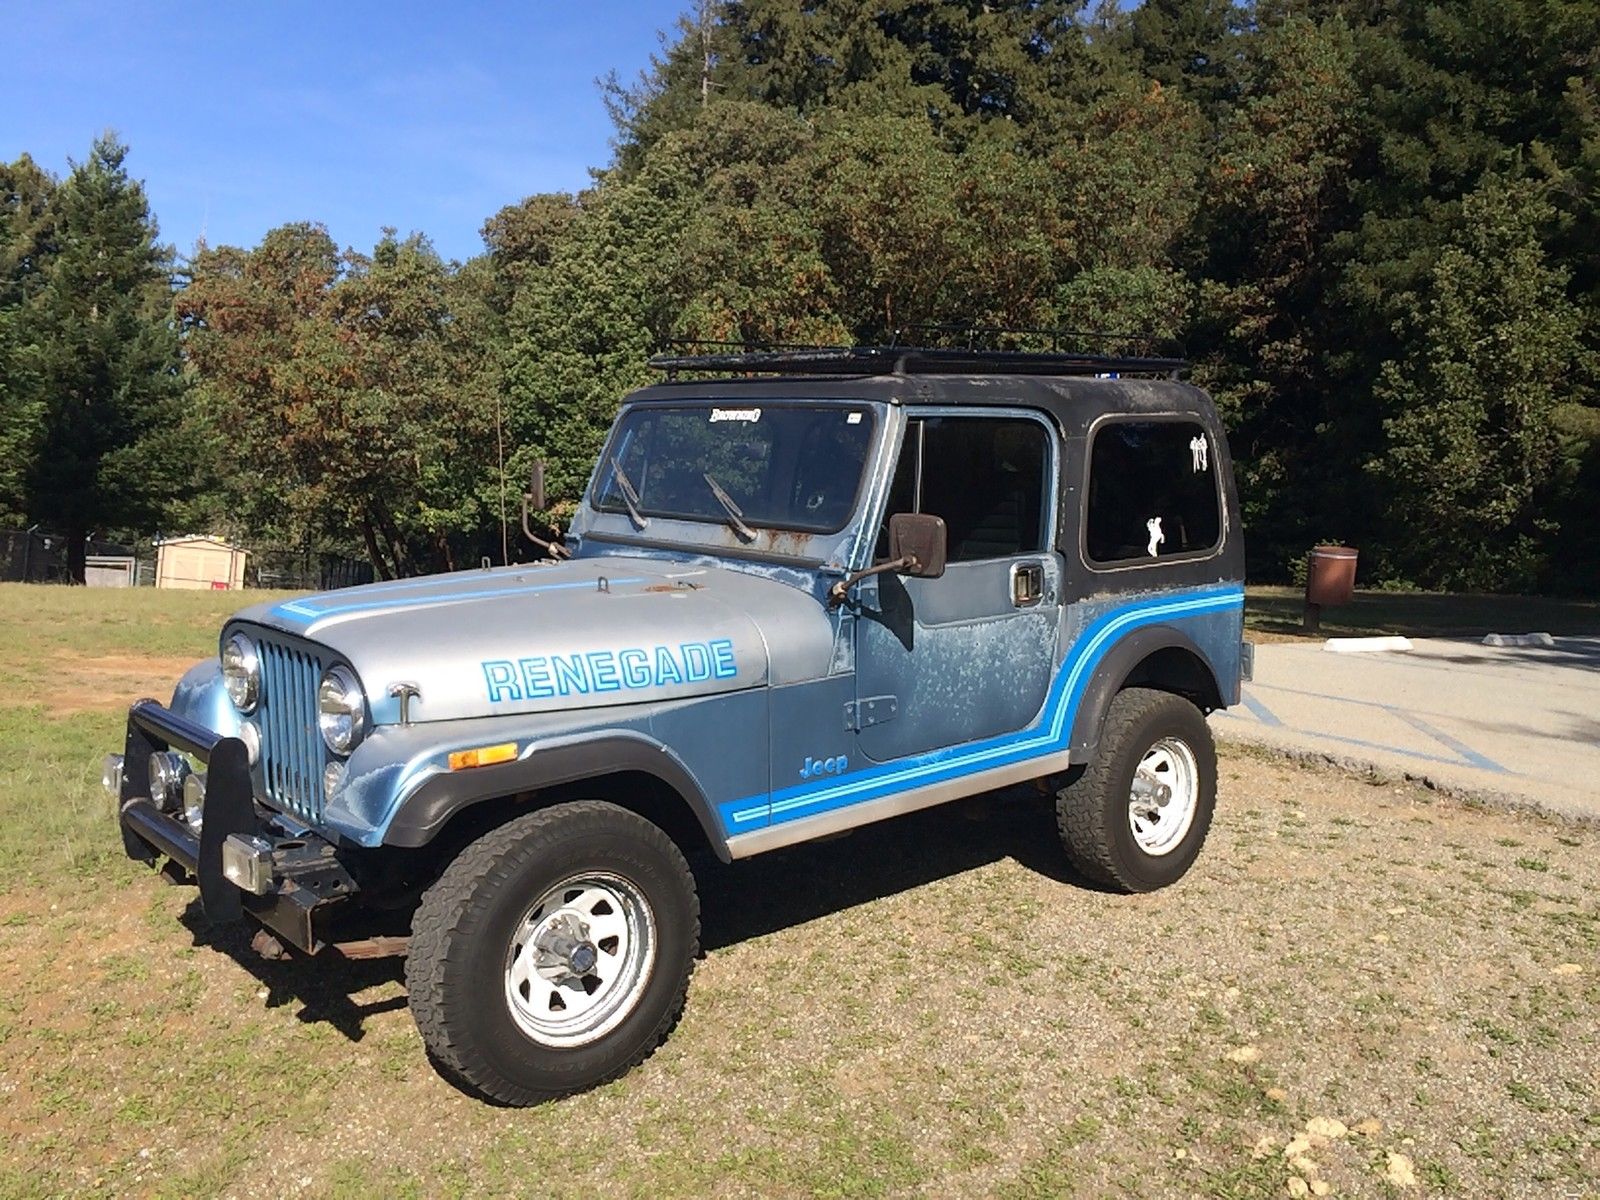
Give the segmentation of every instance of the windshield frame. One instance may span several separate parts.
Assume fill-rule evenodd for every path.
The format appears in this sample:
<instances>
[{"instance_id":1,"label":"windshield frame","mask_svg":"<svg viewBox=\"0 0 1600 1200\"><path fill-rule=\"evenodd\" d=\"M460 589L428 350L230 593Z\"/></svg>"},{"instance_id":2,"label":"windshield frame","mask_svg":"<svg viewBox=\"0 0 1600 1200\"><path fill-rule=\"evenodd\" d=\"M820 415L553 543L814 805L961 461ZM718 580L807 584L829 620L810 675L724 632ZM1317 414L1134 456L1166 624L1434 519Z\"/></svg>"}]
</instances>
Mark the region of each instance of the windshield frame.
<instances>
[{"instance_id":1,"label":"windshield frame","mask_svg":"<svg viewBox=\"0 0 1600 1200\"><path fill-rule=\"evenodd\" d=\"M832 526L767 521L742 513L743 520L755 529L820 537L838 536L859 519L862 500L873 472L880 434L878 406L870 400L838 397L752 397L747 403L730 397L707 396L702 398L638 403L625 406L614 421L598 459L587 497L589 510L599 515L628 517L628 509L622 501L601 503L602 492L610 490L616 478L613 460L621 461L620 437L626 420L638 414L662 411L692 411L746 407L824 410L845 408L864 414L866 447L849 504L844 507L841 522ZM729 529L729 518L721 512L689 513L663 510L641 504L638 511L646 517Z\"/></svg>"}]
</instances>

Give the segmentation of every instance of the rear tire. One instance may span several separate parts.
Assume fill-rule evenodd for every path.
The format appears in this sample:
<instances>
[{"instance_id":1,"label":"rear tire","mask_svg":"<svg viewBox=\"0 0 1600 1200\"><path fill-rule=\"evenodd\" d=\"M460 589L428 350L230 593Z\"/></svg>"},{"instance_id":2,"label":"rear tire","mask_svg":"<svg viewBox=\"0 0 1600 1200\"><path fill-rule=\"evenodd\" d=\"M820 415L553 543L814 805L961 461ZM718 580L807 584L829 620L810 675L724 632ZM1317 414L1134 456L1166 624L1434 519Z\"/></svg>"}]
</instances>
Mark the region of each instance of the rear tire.
<instances>
[{"instance_id":1,"label":"rear tire","mask_svg":"<svg viewBox=\"0 0 1600 1200\"><path fill-rule=\"evenodd\" d=\"M698 948L699 912L693 878L678 847L653 823L613 804L583 800L518 817L467 846L425 894L414 919L406 976L412 1011L429 1053L450 1079L489 1100L508 1105L527 1105L588 1088L617 1077L649 1056L671 1032L681 1013Z\"/></svg>"},{"instance_id":2,"label":"rear tire","mask_svg":"<svg viewBox=\"0 0 1600 1200\"><path fill-rule=\"evenodd\" d=\"M1216 755L1210 730L1199 708L1180 695L1143 688L1128 688L1114 696L1103 724L1097 758L1057 796L1058 829L1069 859L1080 872L1097 883L1124 892L1148 892L1182 879L1201 851L1212 819L1216 795Z\"/></svg>"}]
</instances>

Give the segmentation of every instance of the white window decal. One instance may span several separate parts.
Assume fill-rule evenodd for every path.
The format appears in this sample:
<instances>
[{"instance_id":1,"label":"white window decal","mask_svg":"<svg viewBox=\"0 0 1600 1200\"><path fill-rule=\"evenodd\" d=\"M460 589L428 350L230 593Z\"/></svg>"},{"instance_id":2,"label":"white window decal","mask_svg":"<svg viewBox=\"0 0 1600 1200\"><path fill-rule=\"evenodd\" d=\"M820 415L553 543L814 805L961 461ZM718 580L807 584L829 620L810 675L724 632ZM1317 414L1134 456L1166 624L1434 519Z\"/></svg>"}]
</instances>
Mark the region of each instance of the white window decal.
<instances>
[{"instance_id":1,"label":"white window decal","mask_svg":"<svg viewBox=\"0 0 1600 1200\"><path fill-rule=\"evenodd\" d=\"M1158 556L1158 547L1165 542L1166 538L1162 528L1162 518L1157 515L1147 520L1146 525L1149 533L1148 554L1152 557Z\"/></svg>"},{"instance_id":2,"label":"white window decal","mask_svg":"<svg viewBox=\"0 0 1600 1200\"><path fill-rule=\"evenodd\" d=\"M761 416L761 408L731 409L714 408L711 409L710 422L714 423L730 421L753 423L759 421Z\"/></svg>"},{"instance_id":3,"label":"white window decal","mask_svg":"<svg viewBox=\"0 0 1600 1200\"><path fill-rule=\"evenodd\" d=\"M1192 458L1192 468L1195 473L1206 471L1208 467L1208 438L1202 434L1191 439L1189 446Z\"/></svg>"}]
</instances>

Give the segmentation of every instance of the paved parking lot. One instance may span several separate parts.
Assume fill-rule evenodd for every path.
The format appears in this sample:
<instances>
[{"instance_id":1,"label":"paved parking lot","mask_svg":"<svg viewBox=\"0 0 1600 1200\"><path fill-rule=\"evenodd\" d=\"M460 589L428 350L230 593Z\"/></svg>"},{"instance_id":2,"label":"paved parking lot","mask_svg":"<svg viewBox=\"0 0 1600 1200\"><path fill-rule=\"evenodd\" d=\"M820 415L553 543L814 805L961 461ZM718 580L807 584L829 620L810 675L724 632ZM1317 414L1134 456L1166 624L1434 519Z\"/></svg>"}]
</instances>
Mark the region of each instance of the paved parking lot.
<instances>
[{"instance_id":1,"label":"paved parking lot","mask_svg":"<svg viewBox=\"0 0 1600 1200\"><path fill-rule=\"evenodd\" d=\"M1600 638L1557 638L1553 647L1499 648L1464 640L1415 639L1411 651L1341 654L1328 651L1322 643L1257 645L1254 681L1245 685L1244 704L1212 718L1218 735L1327 754L1427 778L1442 785L1533 801L1563 814L1600 819Z\"/></svg>"}]
</instances>

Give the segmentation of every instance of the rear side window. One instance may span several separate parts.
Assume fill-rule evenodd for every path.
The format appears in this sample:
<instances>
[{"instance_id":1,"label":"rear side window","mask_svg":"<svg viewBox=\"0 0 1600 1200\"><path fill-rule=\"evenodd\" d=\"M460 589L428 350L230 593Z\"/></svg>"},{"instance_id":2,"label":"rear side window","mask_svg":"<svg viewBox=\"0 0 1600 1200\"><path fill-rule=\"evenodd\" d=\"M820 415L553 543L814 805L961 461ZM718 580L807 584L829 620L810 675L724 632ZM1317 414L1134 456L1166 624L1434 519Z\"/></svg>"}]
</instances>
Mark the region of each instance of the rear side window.
<instances>
[{"instance_id":1,"label":"rear side window","mask_svg":"<svg viewBox=\"0 0 1600 1200\"><path fill-rule=\"evenodd\" d=\"M1130 565L1168 557L1206 553L1216 548L1220 538L1220 506L1214 445L1207 431L1197 422L1171 421L1112 420L1097 427L1091 442L1085 544L1090 563Z\"/></svg>"}]
</instances>

